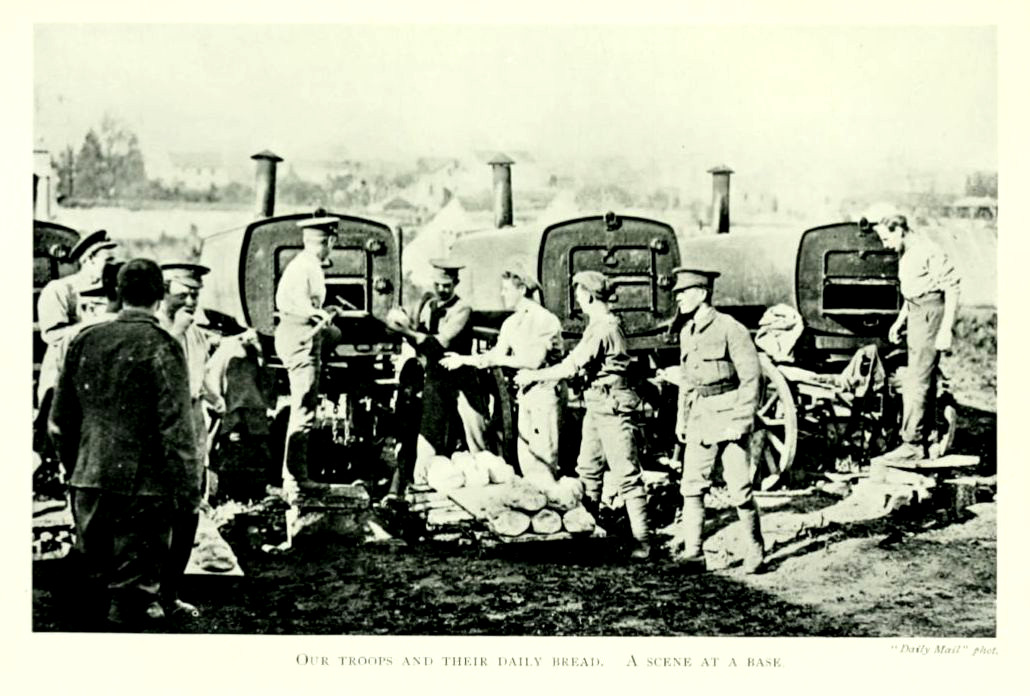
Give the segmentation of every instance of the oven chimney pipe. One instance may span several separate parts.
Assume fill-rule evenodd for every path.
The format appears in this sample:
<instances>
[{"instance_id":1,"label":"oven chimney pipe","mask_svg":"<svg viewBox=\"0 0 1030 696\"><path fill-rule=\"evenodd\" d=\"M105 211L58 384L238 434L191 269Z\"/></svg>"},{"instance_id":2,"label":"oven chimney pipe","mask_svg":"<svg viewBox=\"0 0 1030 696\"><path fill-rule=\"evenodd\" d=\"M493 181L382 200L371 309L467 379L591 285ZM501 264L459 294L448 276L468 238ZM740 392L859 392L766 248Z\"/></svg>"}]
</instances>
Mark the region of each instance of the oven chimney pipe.
<instances>
[{"instance_id":1,"label":"oven chimney pipe","mask_svg":"<svg viewBox=\"0 0 1030 696\"><path fill-rule=\"evenodd\" d=\"M513 225L513 213L511 175L511 166L515 161L503 153L498 153L489 161L493 175L493 200L494 222L496 228L500 228Z\"/></svg>"},{"instance_id":2,"label":"oven chimney pipe","mask_svg":"<svg viewBox=\"0 0 1030 696\"><path fill-rule=\"evenodd\" d=\"M724 165L720 165L708 170L713 176L712 219L712 229L718 234L727 234L730 229L730 176L734 171Z\"/></svg>"},{"instance_id":3,"label":"oven chimney pipe","mask_svg":"<svg viewBox=\"0 0 1030 696\"><path fill-rule=\"evenodd\" d=\"M256 163L255 182L256 204L256 215L264 219L274 215L276 184L276 173L277 163L284 160L270 151L266 150L250 156Z\"/></svg>"}]
</instances>

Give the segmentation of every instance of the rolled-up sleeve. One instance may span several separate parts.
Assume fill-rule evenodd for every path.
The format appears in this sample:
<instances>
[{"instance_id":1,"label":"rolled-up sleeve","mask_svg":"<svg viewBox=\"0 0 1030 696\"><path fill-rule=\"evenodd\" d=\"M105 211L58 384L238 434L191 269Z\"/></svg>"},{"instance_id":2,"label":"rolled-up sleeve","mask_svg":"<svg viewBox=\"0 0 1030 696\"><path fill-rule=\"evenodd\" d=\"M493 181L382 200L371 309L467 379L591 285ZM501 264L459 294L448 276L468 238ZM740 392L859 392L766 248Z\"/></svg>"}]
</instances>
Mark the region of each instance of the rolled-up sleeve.
<instances>
[{"instance_id":1,"label":"rolled-up sleeve","mask_svg":"<svg viewBox=\"0 0 1030 696\"><path fill-rule=\"evenodd\" d=\"M66 334L68 329L74 326L78 319L75 304L75 293L66 282L56 281L47 284L41 291L37 303L38 321L42 340L50 346L59 340Z\"/></svg>"},{"instance_id":2,"label":"rolled-up sleeve","mask_svg":"<svg viewBox=\"0 0 1030 696\"><path fill-rule=\"evenodd\" d=\"M959 290L961 279L954 265L948 255L940 247L935 246L929 250L926 262L926 269L929 287L947 292Z\"/></svg>"}]
</instances>

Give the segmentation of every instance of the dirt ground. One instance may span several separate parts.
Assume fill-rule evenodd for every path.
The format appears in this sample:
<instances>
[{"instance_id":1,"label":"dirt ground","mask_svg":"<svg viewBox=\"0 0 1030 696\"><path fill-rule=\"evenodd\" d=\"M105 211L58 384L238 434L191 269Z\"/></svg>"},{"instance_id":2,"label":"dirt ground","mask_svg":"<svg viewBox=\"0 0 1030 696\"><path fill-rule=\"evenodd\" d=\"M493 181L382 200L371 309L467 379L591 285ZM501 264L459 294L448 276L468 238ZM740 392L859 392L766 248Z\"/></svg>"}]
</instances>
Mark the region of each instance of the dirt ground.
<instances>
[{"instance_id":1,"label":"dirt ground","mask_svg":"<svg viewBox=\"0 0 1030 696\"><path fill-rule=\"evenodd\" d=\"M635 565L627 563L616 538L487 547L457 543L321 545L275 553L230 537L246 576L241 578L203 576L188 578L182 596L202 608L200 619L172 622L165 630L178 633L600 636L605 635L982 637L995 635L997 577L996 504L990 494L958 515L937 512L834 528L773 551L768 572L746 577L732 566L700 575L688 575L670 559ZM978 338L979 322L963 323L956 353L943 364L959 402L959 432L952 450L981 456L980 474L991 475L996 469L994 337ZM99 624L84 613L87 604L71 558L34 563L33 624L35 631L99 630ZM790 504L811 508L835 503L830 495L818 494ZM711 516L709 533L731 522L727 512Z\"/></svg>"},{"instance_id":2,"label":"dirt ground","mask_svg":"<svg viewBox=\"0 0 1030 696\"><path fill-rule=\"evenodd\" d=\"M203 609L202 618L169 624L169 632L249 634L525 635L858 636L991 636L995 634L996 559L995 502L972 505L960 520L934 518L837 529L773 553L768 572L747 577L732 567L702 575L688 575L670 559L644 564L627 564L616 538L480 547L453 542L412 545L320 545L274 554L237 547L246 577L189 577L183 595ZM71 559L36 563L34 583L34 628L38 631L97 630L98 625L83 614Z\"/></svg>"}]
</instances>

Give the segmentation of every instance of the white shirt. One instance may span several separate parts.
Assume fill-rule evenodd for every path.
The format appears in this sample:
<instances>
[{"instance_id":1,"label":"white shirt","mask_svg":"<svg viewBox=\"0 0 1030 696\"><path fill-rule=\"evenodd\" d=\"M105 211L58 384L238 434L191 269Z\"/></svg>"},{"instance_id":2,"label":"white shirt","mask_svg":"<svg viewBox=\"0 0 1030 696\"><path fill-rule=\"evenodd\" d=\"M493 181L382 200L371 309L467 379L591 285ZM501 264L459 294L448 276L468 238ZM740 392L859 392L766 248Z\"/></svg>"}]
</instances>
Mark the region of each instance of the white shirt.
<instances>
[{"instance_id":1,"label":"white shirt","mask_svg":"<svg viewBox=\"0 0 1030 696\"><path fill-rule=\"evenodd\" d=\"M321 260L313 253L303 250L287 265L280 279L276 293L276 307L280 313L304 317L312 317L321 309L326 297L326 283Z\"/></svg>"}]
</instances>

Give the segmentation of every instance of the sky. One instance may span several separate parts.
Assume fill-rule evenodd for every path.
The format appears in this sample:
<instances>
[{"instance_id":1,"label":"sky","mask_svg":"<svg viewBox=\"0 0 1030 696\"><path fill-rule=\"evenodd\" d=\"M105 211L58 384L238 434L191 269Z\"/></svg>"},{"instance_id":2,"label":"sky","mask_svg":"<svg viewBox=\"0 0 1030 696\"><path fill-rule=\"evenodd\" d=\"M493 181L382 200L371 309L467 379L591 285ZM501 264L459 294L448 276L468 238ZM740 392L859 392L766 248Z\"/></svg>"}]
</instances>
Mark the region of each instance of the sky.
<instances>
[{"instance_id":1,"label":"sky","mask_svg":"<svg viewBox=\"0 0 1030 696\"><path fill-rule=\"evenodd\" d=\"M35 139L52 150L74 144L108 112L138 133L144 151L251 153L268 148L289 159L325 155L396 158L424 155L463 155L473 150L526 150L539 157L571 160L600 155L722 163L748 171L818 172L841 177L840 171L953 170L996 169L998 157L997 47L994 28L962 26L663 26L201 25L37 24L34 33Z\"/></svg>"}]
</instances>

